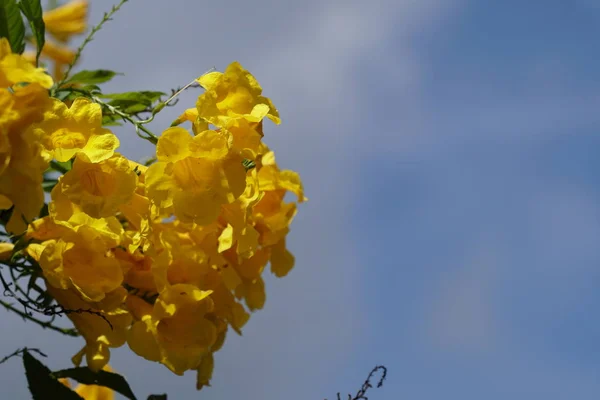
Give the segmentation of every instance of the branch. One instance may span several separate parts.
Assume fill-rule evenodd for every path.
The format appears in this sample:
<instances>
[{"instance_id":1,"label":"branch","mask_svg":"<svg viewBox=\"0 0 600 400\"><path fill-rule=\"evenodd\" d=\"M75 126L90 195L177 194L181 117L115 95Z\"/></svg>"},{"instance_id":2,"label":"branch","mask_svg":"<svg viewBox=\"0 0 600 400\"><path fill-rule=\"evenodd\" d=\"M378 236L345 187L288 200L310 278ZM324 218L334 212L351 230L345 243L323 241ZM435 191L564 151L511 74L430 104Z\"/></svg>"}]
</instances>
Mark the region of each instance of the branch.
<instances>
[{"instance_id":1,"label":"branch","mask_svg":"<svg viewBox=\"0 0 600 400\"><path fill-rule=\"evenodd\" d=\"M372 369L367 378L363 384L354 397L350 394L348 394L348 400L369 400L366 396L367 391L371 388L374 386L371 384L371 380L376 372L381 371L381 377L376 386L378 388L382 387L383 383L386 378L387 374L387 368L382 365L377 365ZM339 391L337 394L337 400L341 400L341 395Z\"/></svg>"},{"instance_id":2,"label":"branch","mask_svg":"<svg viewBox=\"0 0 600 400\"><path fill-rule=\"evenodd\" d=\"M0 360L0 364L1 364L7 361L11 358L20 354L24 352L35 352L44 357L47 357L47 355L43 353L43 352L36 348L29 348L25 347L21 349L18 349L14 352L11 354L4 357Z\"/></svg>"},{"instance_id":3,"label":"branch","mask_svg":"<svg viewBox=\"0 0 600 400\"><path fill-rule=\"evenodd\" d=\"M21 311L10 304L0 299L0 305L4 306L8 310L13 312L22 317L23 319L31 321L39 325L43 328L46 329L46 328L69 336L75 337L79 336L78 332L74 329L70 328L62 328L54 325L49 322L40 320L25 312Z\"/></svg>"}]
</instances>

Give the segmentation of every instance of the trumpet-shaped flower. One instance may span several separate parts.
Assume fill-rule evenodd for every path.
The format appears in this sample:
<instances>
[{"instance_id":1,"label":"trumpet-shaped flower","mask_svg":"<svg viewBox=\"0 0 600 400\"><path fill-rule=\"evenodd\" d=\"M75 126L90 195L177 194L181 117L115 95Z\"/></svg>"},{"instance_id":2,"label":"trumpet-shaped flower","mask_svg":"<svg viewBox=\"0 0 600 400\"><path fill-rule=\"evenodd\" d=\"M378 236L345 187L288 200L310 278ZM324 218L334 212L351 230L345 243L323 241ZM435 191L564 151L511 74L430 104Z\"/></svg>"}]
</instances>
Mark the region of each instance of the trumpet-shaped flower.
<instances>
[{"instance_id":1,"label":"trumpet-shaped flower","mask_svg":"<svg viewBox=\"0 0 600 400\"><path fill-rule=\"evenodd\" d=\"M167 129L159 139L157 146L157 156L158 162L149 167L145 175L147 195L158 208L163 210L171 208L176 217L184 222L193 222L203 225L210 224L218 217L221 205L233 202L244 192L246 181L246 171L242 164L243 159L236 153L231 151L230 138L225 132L205 131L193 137L183 128L175 127Z\"/></svg>"},{"instance_id":2,"label":"trumpet-shaped flower","mask_svg":"<svg viewBox=\"0 0 600 400\"><path fill-rule=\"evenodd\" d=\"M18 83L26 83L30 84L37 83L42 87L48 89L53 85L53 79L47 74L43 68L37 68L28 61L27 58L21 55L12 53L10 45L6 38L0 38L0 88L8 88Z\"/></svg>"},{"instance_id":3,"label":"trumpet-shaped flower","mask_svg":"<svg viewBox=\"0 0 600 400\"><path fill-rule=\"evenodd\" d=\"M73 203L90 216L96 218L106 217L114 215L122 205L127 204L133 197L137 181L137 175L131 168L129 161L124 157L116 153L112 157L96 163L90 162L89 158L84 154L78 154L71 170L66 173L60 180L56 190L61 192Z\"/></svg>"},{"instance_id":4,"label":"trumpet-shaped flower","mask_svg":"<svg viewBox=\"0 0 600 400\"><path fill-rule=\"evenodd\" d=\"M132 323L132 316L125 307L126 290L121 287L107 294L103 300L98 302L89 302L82 299L75 290L59 289L48 284L48 292L67 310L80 310L80 312L72 312L67 315L86 342L84 346L72 359L75 365L79 366L85 356L87 366L94 371L98 371L104 368L110 360L110 348L116 348L122 346L126 341L127 330Z\"/></svg>"},{"instance_id":5,"label":"trumpet-shaped flower","mask_svg":"<svg viewBox=\"0 0 600 400\"><path fill-rule=\"evenodd\" d=\"M199 366L203 356L215 342L217 337L217 332L215 324L206 318L206 314L213 310L213 302L210 296L211 291L203 291L191 284L177 284L168 287L159 295L154 305L150 305L137 296L129 296L127 302L130 311L138 319L133 325L128 334L128 344L135 353L149 360L161 362L172 371L181 376L186 370L195 369Z\"/></svg>"},{"instance_id":6,"label":"trumpet-shaped flower","mask_svg":"<svg viewBox=\"0 0 600 400\"><path fill-rule=\"evenodd\" d=\"M85 98L76 98L70 108L60 100L54 99L52 108L45 113L43 121L32 126L33 133L42 139L45 151L45 156L49 159L54 158L59 161L67 161L80 152L85 154L91 162L96 163L112 157L115 149L119 146L119 140L111 131L102 127L102 111L100 105L96 104Z\"/></svg>"},{"instance_id":7,"label":"trumpet-shaped flower","mask_svg":"<svg viewBox=\"0 0 600 400\"><path fill-rule=\"evenodd\" d=\"M40 68L36 68L21 55L12 53L8 40L0 37L0 199L0 209L7 209L14 206L11 217L6 227L7 232L20 233L25 230L28 222L38 215L44 201L41 185L43 172L48 164L41 155L41 143L37 138L29 136L26 132L28 126L41 120L44 112L51 103L46 89L53 85L52 78Z\"/></svg>"},{"instance_id":8,"label":"trumpet-shaped flower","mask_svg":"<svg viewBox=\"0 0 600 400\"><path fill-rule=\"evenodd\" d=\"M35 254L45 277L52 286L61 289L74 289L81 295L84 300L92 302L102 300L106 294L118 288L123 283L123 272L120 262L108 251L118 245L118 237L111 223L103 224L103 220L94 220L79 213L68 222L75 228L55 231L62 234L59 238L47 240L40 244L29 244L29 250Z\"/></svg>"},{"instance_id":9,"label":"trumpet-shaped flower","mask_svg":"<svg viewBox=\"0 0 600 400\"><path fill-rule=\"evenodd\" d=\"M199 96L196 106L200 117L218 127L228 127L237 123L242 118L249 122L258 123L266 116L278 125L280 122L279 113L269 98L262 96L262 88L254 77L237 62L233 62L226 69L224 73L218 72L212 72L197 78L198 83L207 90Z\"/></svg>"}]
</instances>

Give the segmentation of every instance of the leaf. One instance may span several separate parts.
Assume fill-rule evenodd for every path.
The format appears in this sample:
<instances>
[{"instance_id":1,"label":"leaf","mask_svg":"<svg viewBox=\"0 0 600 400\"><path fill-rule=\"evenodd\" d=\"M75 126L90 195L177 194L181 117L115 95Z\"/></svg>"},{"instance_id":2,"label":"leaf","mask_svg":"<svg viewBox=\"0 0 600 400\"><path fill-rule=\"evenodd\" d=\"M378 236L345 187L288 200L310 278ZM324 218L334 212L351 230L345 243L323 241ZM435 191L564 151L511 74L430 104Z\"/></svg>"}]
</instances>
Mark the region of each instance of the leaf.
<instances>
[{"instance_id":1,"label":"leaf","mask_svg":"<svg viewBox=\"0 0 600 400\"><path fill-rule=\"evenodd\" d=\"M56 96L56 98L64 102L67 101L72 101L79 97L84 97L90 99L92 99L96 94L100 92L100 88L96 85L88 85L74 90L70 87L62 88L61 89Z\"/></svg>"},{"instance_id":2,"label":"leaf","mask_svg":"<svg viewBox=\"0 0 600 400\"><path fill-rule=\"evenodd\" d=\"M95 95L101 93L101 88L98 86L94 84L89 84L79 89L82 90L83 90L87 92L91 95Z\"/></svg>"},{"instance_id":3,"label":"leaf","mask_svg":"<svg viewBox=\"0 0 600 400\"><path fill-rule=\"evenodd\" d=\"M117 119L118 117L113 116L115 115L105 115L107 116L103 116L102 122L102 126L122 126L123 124L117 121Z\"/></svg>"},{"instance_id":4,"label":"leaf","mask_svg":"<svg viewBox=\"0 0 600 400\"><path fill-rule=\"evenodd\" d=\"M93 84L97 84L106 82L111 80L114 76L123 74L108 70L83 70L77 73L70 78L64 83L74 83Z\"/></svg>"},{"instance_id":5,"label":"leaf","mask_svg":"<svg viewBox=\"0 0 600 400\"><path fill-rule=\"evenodd\" d=\"M97 385L107 387L115 391L132 400L137 400L125 378L118 374L102 370L94 372L87 367L78 367L58 371L53 373L54 376L58 378L70 378L75 380L80 383L88 385Z\"/></svg>"},{"instance_id":6,"label":"leaf","mask_svg":"<svg viewBox=\"0 0 600 400\"><path fill-rule=\"evenodd\" d=\"M248 159L244 159L242 162L242 164L244 167L246 171L250 170L256 167L256 163L252 160Z\"/></svg>"},{"instance_id":7,"label":"leaf","mask_svg":"<svg viewBox=\"0 0 600 400\"><path fill-rule=\"evenodd\" d=\"M84 400L79 395L60 382L54 377L49 369L38 360L31 355L26 349L23 353L23 361L29 388L32 395L33 400L51 400L55 399L74 400Z\"/></svg>"},{"instance_id":8,"label":"leaf","mask_svg":"<svg viewBox=\"0 0 600 400\"><path fill-rule=\"evenodd\" d=\"M45 24L43 20L43 12L40 0L21 0L19 4L21 10L28 20L30 26L35 38L37 48L36 55L36 65L38 64L40 55L45 42Z\"/></svg>"},{"instance_id":9,"label":"leaf","mask_svg":"<svg viewBox=\"0 0 600 400\"><path fill-rule=\"evenodd\" d=\"M25 28L22 16L17 3L16 0L2 0L0 3L0 37L4 37L8 39L13 53L21 54L25 48L25 43L24 39L25 35Z\"/></svg>"},{"instance_id":10,"label":"leaf","mask_svg":"<svg viewBox=\"0 0 600 400\"><path fill-rule=\"evenodd\" d=\"M62 162L54 160L53 159L50 163L49 167L53 170L64 174L71 170L72 166L72 162L70 160L68 161Z\"/></svg>"},{"instance_id":11,"label":"leaf","mask_svg":"<svg viewBox=\"0 0 600 400\"><path fill-rule=\"evenodd\" d=\"M99 95L99 97L112 100L108 102L108 104L126 113L133 113L140 112L152 107L152 104L160 99L160 97L165 95L165 93L156 91L141 91L137 92L129 92L110 94L105 94Z\"/></svg>"},{"instance_id":12,"label":"leaf","mask_svg":"<svg viewBox=\"0 0 600 400\"><path fill-rule=\"evenodd\" d=\"M129 92L109 94L103 94L99 97L115 100L127 100L146 101L153 102L157 100L162 96L166 95L165 93L156 91L141 91L137 92Z\"/></svg>"},{"instance_id":13,"label":"leaf","mask_svg":"<svg viewBox=\"0 0 600 400\"><path fill-rule=\"evenodd\" d=\"M47 181L43 181L42 184L43 191L47 193L51 193L54 188L58 182L57 180L49 180Z\"/></svg>"},{"instance_id":14,"label":"leaf","mask_svg":"<svg viewBox=\"0 0 600 400\"><path fill-rule=\"evenodd\" d=\"M40 211L39 218L43 218L49 215L49 212L48 203L45 203L42 207ZM46 188L44 188L44 191L46 191ZM50 189L51 190L47 192L49 192L52 190ZM53 185L52 188L54 187Z\"/></svg>"}]
</instances>

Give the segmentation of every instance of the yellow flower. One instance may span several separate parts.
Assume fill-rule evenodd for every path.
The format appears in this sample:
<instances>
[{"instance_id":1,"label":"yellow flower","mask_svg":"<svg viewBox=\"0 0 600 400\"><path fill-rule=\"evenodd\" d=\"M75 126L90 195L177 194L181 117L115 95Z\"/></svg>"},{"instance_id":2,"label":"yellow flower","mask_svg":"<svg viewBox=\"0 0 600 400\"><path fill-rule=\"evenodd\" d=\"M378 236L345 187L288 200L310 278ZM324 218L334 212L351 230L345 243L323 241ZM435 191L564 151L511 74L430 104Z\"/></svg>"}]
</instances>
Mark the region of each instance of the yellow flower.
<instances>
[{"instance_id":1,"label":"yellow flower","mask_svg":"<svg viewBox=\"0 0 600 400\"><path fill-rule=\"evenodd\" d=\"M289 231L289 227L298 210L295 203L285 203L283 199L285 195L285 191L269 191L265 192L259 203L253 209L253 219L255 222L255 228L260 233L260 237L259 241L261 245L266 246L273 245L286 236Z\"/></svg>"},{"instance_id":2,"label":"yellow flower","mask_svg":"<svg viewBox=\"0 0 600 400\"><path fill-rule=\"evenodd\" d=\"M127 204L131 199L136 188L137 175L131 168L129 161L116 152L112 157L96 163L91 162L82 151L77 156L71 170L61 177L57 186L60 191L73 203L77 205L80 209L92 217L97 218L112 216L118 211L120 206Z\"/></svg>"},{"instance_id":3,"label":"yellow flower","mask_svg":"<svg viewBox=\"0 0 600 400\"><path fill-rule=\"evenodd\" d=\"M251 311L262 309L266 300L266 296L264 283L263 278L259 277L254 280L250 281L246 281L241 285L238 286L236 290L236 297L245 299L246 304Z\"/></svg>"},{"instance_id":4,"label":"yellow flower","mask_svg":"<svg viewBox=\"0 0 600 400\"><path fill-rule=\"evenodd\" d=\"M152 270L152 258L138 251L133 253L118 248L113 251L116 258L121 263L123 271L126 271L124 279L124 283L145 293L157 293L156 285L154 280L154 276Z\"/></svg>"},{"instance_id":5,"label":"yellow flower","mask_svg":"<svg viewBox=\"0 0 600 400\"><path fill-rule=\"evenodd\" d=\"M44 114L44 120L32 127L33 132L44 141L45 155L48 159L54 158L59 161L67 161L78 153L83 153L94 163L108 159L114 154L114 150L119 146L119 140L111 131L102 127L102 111L100 105L96 104L85 98L76 98L70 108L59 100L53 98L53 107Z\"/></svg>"},{"instance_id":6,"label":"yellow flower","mask_svg":"<svg viewBox=\"0 0 600 400\"><path fill-rule=\"evenodd\" d=\"M80 214L73 217L69 223L77 227L72 229L55 231L63 234L57 239L47 240L41 244L31 244L29 247L33 253L39 255L39 262L45 277L52 286L61 289L73 288L87 301L101 301L107 293L113 291L123 283L123 272L120 262L108 251L118 245L118 237L113 224L102 220L93 220Z\"/></svg>"},{"instance_id":7,"label":"yellow flower","mask_svg":"<svg viewBox=\"0 0 600 400\"><path fill-rule=\"evenodd\" d=\"M56 44L50 41L46 41L42 50L41 57L48 58L58 64L62 66L67 65L74 61L75 56L75 52L67 47L62 45ZM36 54L32 51L27 52L22 55L31 63L35 63L36 58ZM55 77L57 79L61 78Z\"/></svg>"},{"instance_id":8,"label":"yellow flower","mask_svg":"<svg viewBox=\"0 0 600 400\"><path fill-rule=\"evenodd\" d=\"M31 137L26 133L27 127L35 122L39 122L50 103L47 89L53 85L52 78L40 68L36 68L21 55L12 54L7 38L0 38L0 199L0 209L7 209L15 205L11 218L6 226L6 230L11 233L20 233L26 229L26 221L30 221L39 214L44 201L44 195L41 186L43 172L48 164L41 155L41 144L37 138Z\"/></svg>"},{"instance_id":9,"label":"yellow flower","mask_svg":"<svg viewBox=\"0 0 600 400\"><path fill-rule=\"evenodd\" d=\"M10 260L14 247L14 244L5 242L0 242L0 261Z\"/></svg>"},{"instance_id":10,"label":"yellow flower","mask_svg":"<svg viewBox=\"0 0 600 400\"><path fill-rule=\"evenodd\" d=\"M45 12L43 18L45 25L46 31L52 35L58 40L64 42L68 40L71 36L82 33L86 30L86 21L88 9L88 1L84 0L74 0L64 5Z\"/></svg>"},{"instance_id":11,"label":"yellow flower","mask_svg":"<svg viewBox=\"0 0 600 400\"><path fill-rule=\"evenodd\" d=\"M85 400L114 400L114 394L113 390L107 387L96 385L88 385L80 384L75 388L75 392Z\"/></svg>"},{"instance_id":12,"label":"yellow flower","mask_svg":"<svg viewBox=\"0 0 600 400\"><path fill-rule=\"evenodd\" d=\"M303 186L298 173L288 170L280 170L276 163L274 154L272 151L268 151L261 157L261 167L259 170L260 191L281 190L290 191L296 195L299 203L306 201L307 199L304 195Z\"/></svg>"},{"instance_id":13,"label":"yellow flower","mask_svg":"<svg viewBox=\"0 0 600 400\"><path fill-rule=\"evenodd\" d=\"M190 284L200 287L206 274L210 271L210 267L208 263L208 256L201 247L197 246L186 234L169 229L165 229L159 235L161 250L154 259L155 263L153 267L153 272L155 281L159 290L161 290L170 284L177 284L181 283Z\"/></svg>"},{"instance_id":14,"label":"yellow flower","mask_svg":"<svg viewBox=\"0 0 600 400\"><path fill-rule=\"evenodd\" d=\"M23 137L29 125L39 122L43 119L44 112L48 110L52 107L52 102L47 90L38 83L30 84L16 84L11 87L9 93L11 97L10 101L8 102L11 106L13 112L17 114L17 119L11 118L12 120L6 126L9 132L9 136L12 135Z\"/></svg>"},{"instance_id":15,"label":"yellow flower","mask_svg":"<svg viewBox=\"0 0 600 400\"><path fill-rule=\"evenodd\" d=\"M200 117L218 127L228 127L236 124L239 120L243 119L256 124L266 116L276 124L280 123L279 113L269 98L262 96L262 88L253 76L237 62L232 62L223 73L219 72L212 72L197 78L198 83L207 90L199 96L196 106Z\"/></svg>"},{"instance_id":16,"label":"yellow flower","mask_svg":"<svg viewBox=\"0 0 600 400\"><path fill-rule=\"evenodd\" d=\"M254 227L250 218L252 211L252 207L257 204L263 194L258 189L258 183L256 169L247 175L246 188L244 194L233 203L223 206L220 221L225 227L221 233L218 240L219 244L218 251L223 252L231 248L235 250L236 254L244 258L248 258L252 256L259 244L259 234Z\"/></svg>"},{"instance_id":17,"label":"yellow flower","mask_svg":"<svg viewBox=\"0 0 600 400\"><path fill-rule=\"evenodd\" d=\"M209 224L217 218L221 205L231 203L245 191L246 172L242 164L243 160L239 154L231 151L230 138L225 132L205 131L193 137L183 128L175 127L167 129L159 139L157 146L157 162L148 168L145 178L148 198L161 210L172 208L176 217L184 222L193 222L203 225Z\"/></svg>"},{"instance_id":18,"label":"yellow flower","mask_svg":"<svg viewBox=\"0 0 600 400\"><path fill-rule=\"evenodd\" d=\"M134 193L131 199L128 203L120 205L119 209L126 221L126 234L129 239L127 246L128 250L132 253L138 248L147 246L147 239L151 231L151 226L150 217L151 211L150 202L148 198L137 193Z\"/></svg>"},{"instance_id":19,"label":"yellow flower","mask_svg":"<svg viewBox=\"0 0 600 400\"><path fill-rule=\"evenodd\" d=\"M228 130L231 134L233 139L232 146L234 149L240 152L244 158L254 160L263 153L264 147L261 142L263 135L256 124L251 123L244 119L242 119L235 125L230 126Z\"/></svg>"},{"instance_id":20,"label":"yellow flower","mask_svg":"<svg viewBox=\"0 0 600 400\"><path fill-rule=\"evenodd\" d=\"M0 175L0 197L4 200L0 202L0 208L7 209L14 205L12 215L6 227L7 231L13 233L22 233L26 228L27 222L32 221L39 213L44 203L44 193L41 186L44 171L47 167L47 163L41 155L41 144L34 141L26 140L16 128L19 124L13 124L8 133L8 142L5 147L3 171Z\"/></svg>"},{"instance_id":21,"label":"yellow flower","mask_svg":"<svg viewBox=\"0 0 600 400\"><path fill-rule=\"evenodd\" d=\"M280 277L286 276L293 267L295 263L295 259L292 253L287 250L286 245L286 240L281 238L277 243L270 247L271 251L270 263L271 265L271 270L275 276Z\"/></svg>"},{"instance_id":22,"label":"yellow flower","mask_svg":"<svg viewBox=\"0 0 600 400\"><path fill-rule=\"evenodd\" d=\"M152 361L158 361L162 363L177 375L181 375L187 370L198 368L204 355L209 351L211 345L215 343L217 336L216 325L205 317L213 308L213 302L210 297L210 291L202 291L193 285L185 284L176 284L165 289L159 296L153 307L137 296L128 296L127 303L130 311L138 319L129 331L127 341L131 349L137 354Z\"/></svg>"},{"instance_id":23,"label":"yellow flower","mask_svg":"<svg viewBox=\"0 0 600 400\"><path fill-rule=\"evenodd\" d=\"M6 38L0 38L0 88L7 88L19 83L37 83L42 87L48 89L53 85L53 81L51 77L45 73L44 68L37 68L28 61L27 58L21 55L12 53L9 42Z\"/></svg>"},{"instance_id":24,"label":"yellow flower","mask_svg":"<svg viewBox=\"0 0 600 400\"><path fill-rule=\"evenodd\" d=\"M80 365L84 356L88 367L94 371L98 371L104 368L110 360L110 348L116 348L122 346L126 341L127 331L132 321L132 317L125 307L126 290L121 287L107 294L103 300L98 302L88 302L81 299L74 290L64 290L48 285L48 292L60 305L69 310L90 310L86 312L77 312L67 313L68 317L85 341L84 347L71 359L76 366Z\"/></svg>"},{"instance_id":25,"label":"yellow flower","mask_svg":"<svg viewBox=\"0 0 600 400\"><path fill-rule=\"evenodd\" d=\"M201 390L203 386L210 386L210 380L212 376L214 368L214 359L213 354L214 353L210 352L202 357L200 364L197 368L197 382L196 386L197 390Z\"/></svg>"}]
</instances>

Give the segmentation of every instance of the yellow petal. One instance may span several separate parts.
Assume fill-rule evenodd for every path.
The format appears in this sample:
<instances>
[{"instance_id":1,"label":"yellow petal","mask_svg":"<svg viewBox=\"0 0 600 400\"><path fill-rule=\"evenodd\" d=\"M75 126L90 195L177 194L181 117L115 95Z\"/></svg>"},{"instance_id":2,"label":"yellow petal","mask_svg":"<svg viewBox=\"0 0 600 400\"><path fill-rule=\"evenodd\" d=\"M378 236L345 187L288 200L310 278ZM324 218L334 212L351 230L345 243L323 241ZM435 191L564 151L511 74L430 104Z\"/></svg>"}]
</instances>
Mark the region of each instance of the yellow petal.
<instances>
[{"instance_id":1,"label":"yellow petal","mask_svg":"<svg viewBox=\"0 0 600 400\"><path fill-rule=\"evenodd\" d=\"M179 127L171 127L164 131L158 140L156 152L157 159L162 162L175 162L183 159L190 155L189 144L192 140L192 137L186 129Z\"/></svg>"}]
</instances>

